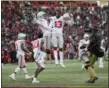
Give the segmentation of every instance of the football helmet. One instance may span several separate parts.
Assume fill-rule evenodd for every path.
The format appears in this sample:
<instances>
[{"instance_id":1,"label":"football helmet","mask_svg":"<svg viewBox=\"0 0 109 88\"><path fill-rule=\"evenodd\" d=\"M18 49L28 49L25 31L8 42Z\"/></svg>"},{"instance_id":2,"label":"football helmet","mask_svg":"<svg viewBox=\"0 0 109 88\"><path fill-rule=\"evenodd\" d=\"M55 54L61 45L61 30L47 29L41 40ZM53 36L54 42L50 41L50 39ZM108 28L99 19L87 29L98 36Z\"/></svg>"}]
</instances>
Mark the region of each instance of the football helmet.
<instances>
[{"instance_id":1,"label":"football helmet","mask_svg":"<svg viewBox=\"0 0 109 88\"><path fill-rule=\"evenodd\" d=\"M88 34L84 34L84 38L89 38L89 35Z\"/></svg>"},{"instance_id":2,"label":"football helmet","mask_svg":"<svg viewBox=\"0 0 109 88\"><path fill-rule=\"evenodd\" d=\"M70 17L69 13L66 13L62 16L65 18L69 18Z\"/></svg>"},{"instance_id":3,"label":"football helmet","mask_svg":"<svg viewBox=\"0 0 109 88\"><path fill-rule=\"evenodd\" d=\"M70 20L70 16L69 13L65 13L63 16L64 20L67 20L65 21Z\"/></svg>"},{"instance_id":4,"label":"football helmet","mask_svg":"<svg viewBox=\"0 0 109 88\"><path fill-rule=\"evenodd\" d=\"M37 13L37 19L45 19L45 15L46 13L42 11L41 11Z\"/></svg>"},{"instance_id":5,"label":"football helmet","mask_svg":"<svg viewBox=\"0 0 109 88\"><path fill-rule=\"evenodd\" d=\"M18 35L18 39L24 40L26 36L27 35L23 33L19 33Z\"/></svg>"}]
</instances>

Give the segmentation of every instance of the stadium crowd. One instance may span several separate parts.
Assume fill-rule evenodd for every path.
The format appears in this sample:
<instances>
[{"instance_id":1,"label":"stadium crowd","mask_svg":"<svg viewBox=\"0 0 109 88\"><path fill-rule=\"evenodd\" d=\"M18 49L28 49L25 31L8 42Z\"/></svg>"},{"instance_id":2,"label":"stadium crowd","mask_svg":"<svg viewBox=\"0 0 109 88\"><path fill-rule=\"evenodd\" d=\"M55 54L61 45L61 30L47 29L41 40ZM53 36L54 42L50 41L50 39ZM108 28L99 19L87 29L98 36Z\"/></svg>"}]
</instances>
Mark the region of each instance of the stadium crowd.
<instances>
[{"instance_id":1,"label":"stadium crowd","mask_svg":"<svg viewBox=\"0 0 109 88\"><path fill-rule=\"evenodd\" d=\"M78 47L78 43L81 38L83 37L84 31L89 29L93 26L99 27L101 35L102 33L103 37L106 37L107 35L107 27L105 15L105 11L101 8L103 7L95 6L90 6L86 7L82 6L78 7L73 7L69 6L65 8L61 6L59 7L58 7L59 3L55 8L55 6L51 5L51 6L45 8L37 7L37 3L35 1L31 2L17 1L3 1L1 5L1 34L2 38L1 42L2 50L2 60L4 63L11 62L13 63L16 62L16 52L15 48L14 43L17 38L17 34L20 32L24 32L27 34L26 41L29 48L29 46L32 39L37 38L37 34L38 34L40 30L37 25L33 23L33 19L39 11L44 10L47 14L47 16L51 16L55 15L55 10L58 8L56 8L57 6L61 11L63 15L66 12L70 12L73 16L73 24L74 25L70 26L66 24L64 28L64 32L65 50L66 56L67 58L67 53L69 53L74 56L70 58L77 58ZM33 60L31 58L27 56L26 59L26 60L31 61Z\"/></svg>"}]
</instances>

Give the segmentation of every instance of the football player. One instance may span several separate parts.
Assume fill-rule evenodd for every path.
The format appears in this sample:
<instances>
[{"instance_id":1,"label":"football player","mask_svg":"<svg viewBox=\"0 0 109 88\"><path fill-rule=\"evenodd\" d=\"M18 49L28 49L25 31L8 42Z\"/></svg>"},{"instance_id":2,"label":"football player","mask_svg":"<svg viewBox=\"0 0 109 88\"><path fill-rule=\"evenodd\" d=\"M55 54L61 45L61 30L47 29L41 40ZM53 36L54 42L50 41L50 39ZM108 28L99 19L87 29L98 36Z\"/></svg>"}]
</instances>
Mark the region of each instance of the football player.
<instances>
[{"instance_id":1,"label":"football player","mask_svg":"<svg viewBox=\"0 0 109 88\"><path fill-rule=\"evenodd\" d=\"M26 47L25 40L26 34L22 33L19 33L18 35L18 39L15 43L17 53L18 65L18 66L15 70L9 77L13 79L14 80L16 80L15 76L21 69L23 71L25 75L25 79L28 79L32 77L28 76L26 66L25 57L25 53L29 53L27 54L31 55L31 51L30 53L29 51Z\"/></svg>"},{"instance_id":2,"label":"football player","mask_svg":"<svg viewBox=\"0 0 109 88\"><path fill-rule=\"evenodd\" d=\"M43 34L44 44L44 48L47 54L47 59L48 57L50 61L51 59L50 48L51 44L50 46L51 40L51 30L49 26L49 23L47 19L46 13L42 11L40 11L37 15L37 19L35 18L34 17L35 23L39 24L39 28L40 28ZM51 62L52 64L52 61Z\"/></svg>"},{"instance_id":3,"label":"football player","mask_svg":"<svg viewBox=\"0 0 109 88\"><path fill-rule=\"evenodd\" d=\"M39 33L38 38L39 39L37 39L32 42L34 55L34 59L36 64L37 64L37 68L35 72L35 74L32 78L32 83L39 83L41 82L36 79L40 72L42 72L45 68L46 52L45 54L43 46L44 42L42 36L43 38L43 34L41 33Z\"/></svg>"},{"instance_id":4,"label":"football player","mask_svg":"<svg viewBox=\"0 0 109 88\"><path fill-rule=\"evenodd\" d=\"M82 40L80 40L79 45L78 49L79 47L79 60L82 59L86 62L87 62L88 58L87 54L85 50L87 47L89 43L89 34L84 34L84 36ZM82 68L84 68L84 64L83 63Z\"/></svg>"},{"instance_id":5,"label":"football player","mask_svg":"<svg viewBox=\"0 0 109 88\"><path fill-rule=\"evenodd\" d=\"M63 42L64 44L63 37L63 28L66 21L70 19L70 15L67 13L66 13L62 16L61 17L61 13L58 9L56 12L56 16L50 17L51 22L50 23L51 28L53 28L52 33L52 43L54 48L54 52L55 64L59 64L58 60L58 56L57 49L59 49L60 63L61 66L64 67L65 67L64 63L63 62L63 57L64 59L63 54Z\"/></svg>"}]
</instances>

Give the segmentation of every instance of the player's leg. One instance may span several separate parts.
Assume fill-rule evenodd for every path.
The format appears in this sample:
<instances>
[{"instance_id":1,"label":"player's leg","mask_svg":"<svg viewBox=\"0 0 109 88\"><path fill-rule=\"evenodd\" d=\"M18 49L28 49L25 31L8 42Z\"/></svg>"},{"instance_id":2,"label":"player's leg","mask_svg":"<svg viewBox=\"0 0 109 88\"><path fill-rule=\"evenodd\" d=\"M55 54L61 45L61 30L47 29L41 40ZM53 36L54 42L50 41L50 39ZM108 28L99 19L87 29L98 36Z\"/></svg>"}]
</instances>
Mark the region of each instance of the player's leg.
<instances>
[{"instance_id":1,"label":"player's leg","mask_svg":"<svg viewBox=\"0 0 109 88\"><path fill-rule=\"evenodd\" d=\"M33 78L32 83L39 83L41 82L37 80L37 78L40 72L42 72L45 68L45 64L44 63L46 58L46 54L45 53L41 53L39 57L37 57L41 59L39 61L35 60L36 65L37 63L37 68L35 72L35 74Z\"/></svg>"},{"instance_id":2,"label":"player's leg","mask_svg":"<svg viewBox=\"0 0 109 88\"><path fill-rule=\"evenodd\" d=\"M109 60L109 51L107 49L106 53L105 58L106 56L106 60Z\"/></svg>"},{"instance_id":3,"label":"player's leg","mask_svg":"<svg viewBox=\"0 0 109 88\"><path fill-rule=\"evenodd\" d=\"M79 61L83 58L81 58L82 56L82 52L79 48L78 55L78 59Z\"/></svg>"},{"instance_id":4,"label":"player's leg","mask_svg":"<svg viewBox=\"0 0 109 88\"><path fill-rule=\"evenodd\" d=\"M90 78L87 82L90 83L94 83L98 78L96 75L95 71L94 70L94 66L93 68L95 61L96 63L97 58L96 55L93 54L89 56L89 61L87 61L85 67L88 71Z\"/></svg>"},{"instance_id":5,"label":"player's leg","mask_svg":"<svg viewBox=\"0 0 109 88\"><path fill-rule=\"evenodd\" d=\"M77 60L81 61L83 59L84 61L84 56L82 52L82 51L79 50L79 54L78 52L79 56L78 55L79 59ZM84 66L84 62L81 67L81 69L84 69L85 65Z\"/></svg>"},{"instance_id":6,"label":"player's leg","mask_svg":"<svg viewBox=\"0 0 109 88\"><path fill-rule=\"evenodd\" d=\"M62 67L66 67L65 66L63 62L64 57L63 50L63 45L64 41L63 40L63 36L61 34L58 38L59 51L60 60L60 64Z\"/></svg>"},{"instance_id":7,"label":"player's leg","mask_svg":"<svg viewBox=\"0 0 109 88\"><path fill-rule=\"evenodd\" d=\"M18 62L18 66L19 67L15 68L14 72L10 75L10 79L11 77L13 80L17 80L15 78L15 75L19 72L21 68L20 64L21 60L21 55L19 54L17 54Z\"/></svg>"},{"instance_id":8,"label":"player's leg","mask_svg":"<svg viewBox=\"0 0 109 88\"><path fill-rule=\"evenodd\" d=\"M105 56L98 58L99 68L103 68L103 57ZM100 47L103 49L103 50L105 54L105 48Z\"/></svg>"},{"instance_id":9,"label":"player's leg","mask_svg":"<svg viewBox=\"0 0 109 88\"><path fill-rule=\"evenodd\" d=\"M25 79L30 79L32 77L28 76L27 72L25 59L25 55L22 54L21 59L20 65L22 70L23 71L25 75Z\"/></svg>"},{"instance_id":10,"label":"player's leg","mask_svg":"<svg viewBox=\"0 0 109 88\"><path fill-rule=\"evenodd\" d=\"M36 63L38 67L35 73L35 78L37 78L38 74L45 68L44 61L44 60L46 57L46 55L45 55L41 52L39 56L38 55L38 60L35 60Z\"/></svg>"},{"instance_id":11,"label":"player's leg","mask_svg":"<svg viewBox=\"0 0 109 88\"><path fill-rule=\"evenodd\" d=\"M58 58L57 45L57 38L56 34L52 34L52 42L54 50L54 52L55 64L58 64Z\"/></svg>"},{"instance_id":12,"label":"player's leg","mask_svg":"<svg viewBox=\"0 0 109 88\"><path fill-rule=\"evenodd\" d=\"M101 57L98 59L99 63L99 68L103 68L103 57Z\"/></svg>"},{"instance_id":13,"label":"player's leg","mask_svg":"<svg viewBox=\"0 0 109 88\"><path fill-rule=\"evenodd\" d=\"M47 60L48 58L51 62L52 64L52 61L50 51L50 43L51 39L50 36L44 36L44 48L46 52L47 56Z\"/></svg>"}]
</instances>

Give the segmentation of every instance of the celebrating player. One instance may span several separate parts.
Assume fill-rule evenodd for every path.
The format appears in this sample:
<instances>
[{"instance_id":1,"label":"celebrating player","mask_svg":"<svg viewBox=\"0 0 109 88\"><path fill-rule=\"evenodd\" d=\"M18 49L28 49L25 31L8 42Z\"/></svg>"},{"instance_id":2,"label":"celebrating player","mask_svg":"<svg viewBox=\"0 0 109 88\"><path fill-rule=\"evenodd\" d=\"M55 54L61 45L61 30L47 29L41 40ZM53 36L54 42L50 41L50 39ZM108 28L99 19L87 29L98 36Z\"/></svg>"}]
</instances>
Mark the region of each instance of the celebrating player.
<instances>
[{"instance_id":1,"label":"celebrating player","mask_svg":"<svg viewBox=\"0 0 109 88\"><path fill-rule=\"evenodd\" d=\"M49 23L46 16L46 13L42 11L41 11L37 14L37 18L38 19L34 18L36 24L37 22L39 24L39 28L40 28L43 34L44 44L44 48L47 54L47 59L48 57L50 61L51 59L50 48L51 44L50 46L51 36L51 30L53 30L49 27Z\"/></svg>"},{"instance_id":2,"label":"celebrating player","mask_svg":"<svg viewBox=\"0 0 109 88\"><path fill-rule=\"evenodd\" d=\"M44 52L43 45L44 44L43 40L42 36L43 38L43 34L41 33L39 33L38 39L33 41L32 43L33 47L34 57L36 65L37 63L37 68L35 72L35 74L32 79L32 83L39 83L41 82L36 79L39 73L43 71L45 67L45 63L44 65L46 57L46 53Z\"/></svg>"},{"instance_id":3,"label":"celebrating player","mask_svg":"<svg viewBox=\"0 0 109 88\"><path fill-rule=\"evenodd\" d=\"M58 59L57 49L59 49L60 63L61 66L64 67L65 67L64 63L63 62L63 57L64 59L63 54L63 42L64 44L63 37L63 30L64 24L66 20L70 20L68 18L70 17L68 13L67 15L67 13L62 16L61 15L60 11L58 9L56 12L56 16L50 17L51 21L50 25L51 23L50 27L51 26L52 29L53 27L52 34L52 43L54 48L54 52L55 64L59 64Z\"/></svg>"},{"instance_id":4,"label":"celebrating player","mask_svg":"<svg viewBox=\"0 0 109 88\"><path fill-rule=\"evenodd\" d=\"M22 33L19 33L18 35L18 39L15 43L17 53L18 65L18 66L15 70L9 77L13 79L14 80L16 80L15 76L20 70L24 70L23 71L25 75L25 79L28 79L32 77L28 76L26 67L25 58L25 52L29 54L30 55L31 54L27 48L26 49L25 40L26 34Z\"/></svg>"}]
</instances>

